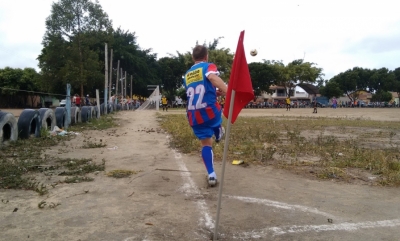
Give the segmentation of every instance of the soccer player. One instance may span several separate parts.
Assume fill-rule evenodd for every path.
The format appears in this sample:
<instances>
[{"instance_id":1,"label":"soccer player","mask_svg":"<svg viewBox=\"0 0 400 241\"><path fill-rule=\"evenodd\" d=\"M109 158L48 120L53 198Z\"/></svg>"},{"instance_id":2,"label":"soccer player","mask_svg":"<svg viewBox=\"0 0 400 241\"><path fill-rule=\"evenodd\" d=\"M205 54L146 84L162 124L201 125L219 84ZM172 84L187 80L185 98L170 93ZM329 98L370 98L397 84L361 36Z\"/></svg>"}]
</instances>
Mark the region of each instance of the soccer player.
<instances>
[{"instance_id":1,"label":"soccer player","mask_svg":"<svg viewBox=\"0 0 400 241\"><path fill-rule=\"evenodd\" d=\"M317 100L316 97L313 101L313 106L314 108L313 113L317 113Z\"/></svg>"},{"instance_id":2,"label":"soccer player","mask_svg":"<svg viewBox=\"0 0 400 241\"><path fill-rule=\"evenodd\" d=\"M286 104L287 112L289 110L290 112L291 104L290 98L291 97L287 96L286 100Z\"/></svg>"},{"instance_id":3,"label":"soccer player","mask_svg":"<svg viewBox=\"0 0 400 241\"><path fill-rule=\"evenodd\" d=\"M168 110L168 102L166 97L164 96L161 98L163 110L164 112L164 108L167 112Z\"/></svg>"},{"instance_id":4,"label":"soccer player","mask_svg":"<svg viewBox=\"0 0 400 241\"><path fill-rule=\"evenodd\" d=\"M220 141L224 133L224 129L221 125L222 121L221 114L221 108L217 101L217 96L222 96L226 94L227 90L227 86L219 76L219 72L215 64L208 62L208 51L206 47L198 44L192 51L192 57L195 63L186 73L184 77L183 84L185 87L188 101L187 102L187 117L190 125L194 133L201 143L202 147L202 158L208 173L208 184L212 187L217 184L217 177L214 170L213 155L212 147L213 141L212 137L215 136L216 142Z\"/></svg>"}]
</instances>

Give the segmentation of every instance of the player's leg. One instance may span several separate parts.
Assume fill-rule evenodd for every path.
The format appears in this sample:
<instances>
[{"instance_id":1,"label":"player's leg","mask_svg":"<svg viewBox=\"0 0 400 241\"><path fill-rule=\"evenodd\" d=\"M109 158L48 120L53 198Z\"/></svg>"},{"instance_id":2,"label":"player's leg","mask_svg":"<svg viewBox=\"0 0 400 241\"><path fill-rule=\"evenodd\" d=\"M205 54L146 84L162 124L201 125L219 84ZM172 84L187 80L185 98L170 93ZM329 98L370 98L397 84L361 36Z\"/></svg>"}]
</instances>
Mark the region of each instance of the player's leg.
<instances>
[{"instance_id":1,"label":"player's leg","mask_svg":"<svg viewBox=\"0 0 400 241\"><path fill-rule=\"evenodd\" d=\"M215 139L218 144L224 135L225 133L225 131L224 126L223 128L220 124L219 126L213 128Z\"/></svg>"},{"instance_id":2,"label":"player's leg","mask_svg":"<svg viewBox=\"0 0 400 241\"><path fill-rule=\"evenodd\" d=\"M214 157L212 147L213 142L212 137L214 133L213 132L213 128L206 126L198 125L200 126L196 126L192 127L193 131L197 138L199 138L201 143L202 147L201 155L208 174L208 182L209 186L215 186L217 182L217 178L216 174L214 170Z\"/></svg>"}]
</instances>

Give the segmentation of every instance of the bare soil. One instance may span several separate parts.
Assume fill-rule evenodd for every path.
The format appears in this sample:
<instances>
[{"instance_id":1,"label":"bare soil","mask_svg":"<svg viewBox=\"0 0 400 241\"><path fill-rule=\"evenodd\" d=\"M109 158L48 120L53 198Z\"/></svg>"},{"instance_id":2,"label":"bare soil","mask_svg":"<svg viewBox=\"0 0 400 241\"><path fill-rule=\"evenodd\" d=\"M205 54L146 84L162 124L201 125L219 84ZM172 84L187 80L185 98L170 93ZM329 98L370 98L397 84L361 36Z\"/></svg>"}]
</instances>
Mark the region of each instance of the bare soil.
<instances>
[{"instance_id":1,"label":"bare soil","mask_svg":"<svg viewBox=\"0 0 400 241\"><path fill-rule=\"evenodd\" d=\"M209 240L213 231L216 214L218 188L208 188L205 179L205 168L199 155L184 155L168 146L169 135L159 128L156 111L126 111L116 114L119 127L101 131L85 131L62 146L52 148L47 151L47 155L75 158L91 158L97 163L106 160L106 171L88 175L94 178L93 182L52 185L47 196L39 196L36 192L17 190L0 190L0 240L126 240ZM234 166L228 162L226 166L221 215L219 225L219 240L397 240L400 235L400 189L372 186L366 180L351 184L317 179L270 166ZM312 114L312 109L293 109L289 112L284 109L244 109L240 116L257 116L264 115L280 117L301 116L318 116L391 121L399 121L400 108L354 109L319 109L317 114ZM106 175L113 170L129 170L138 172L128 178L113 178ZM97 142L101 139L107 146L103 148L83 149L84 139ZM46 184L56 183L61 177L55 174L42 179ZM215 160L217 175L221 176L222 160ZM169 113L183 113L183 110L170 110ZM42 208L37 206L44 201L47 205Z\"/></svg>"}]
</instances>

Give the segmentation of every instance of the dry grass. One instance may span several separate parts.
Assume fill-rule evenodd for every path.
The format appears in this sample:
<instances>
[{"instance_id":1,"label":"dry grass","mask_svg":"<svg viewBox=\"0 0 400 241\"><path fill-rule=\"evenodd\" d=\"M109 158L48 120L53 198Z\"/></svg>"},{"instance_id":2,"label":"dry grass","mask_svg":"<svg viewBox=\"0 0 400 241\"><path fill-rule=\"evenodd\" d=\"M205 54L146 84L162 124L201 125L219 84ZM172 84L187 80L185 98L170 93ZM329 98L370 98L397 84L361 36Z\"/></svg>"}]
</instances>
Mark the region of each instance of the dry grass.
<instances>
[{"instance_id":1,"label":"dry grass","mask_svg":"<svg viewBox=\"0 0 400 241\"><path fill-rule=\"evenodd\" d=\"M231 131L228 160L240 159L249 164L262 165L271 165L281 168L298 171L324 179L333 179L349 181L356 179L367 181L374 180L374 184L385 185L400 185L400 155L399 151L400 141L400 122L384 122L365 119L295 117L291 118L275 117L240 117L232 127ZM200 152L200 146L191 129L184 115L164 115L159 117L162 127L172 135L170 145L185 153L196 153ZM214 144L213 150L217 160L222 160L224 142L218 145Z\"/></svg>"}]
</instances>

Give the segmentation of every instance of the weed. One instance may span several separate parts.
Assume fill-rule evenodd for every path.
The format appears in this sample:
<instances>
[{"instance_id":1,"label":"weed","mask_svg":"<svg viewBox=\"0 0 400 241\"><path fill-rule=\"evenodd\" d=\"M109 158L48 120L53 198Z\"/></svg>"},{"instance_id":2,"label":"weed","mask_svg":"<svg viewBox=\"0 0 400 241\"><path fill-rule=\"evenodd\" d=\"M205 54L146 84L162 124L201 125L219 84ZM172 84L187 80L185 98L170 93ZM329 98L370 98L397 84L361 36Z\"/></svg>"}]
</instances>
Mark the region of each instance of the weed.
<instances>
[{"instance_id":1,"label":"weed","mask_svg":"<svg viewBox=\"0 0 400 241\"><path fill-rule=\"evenodd\" d=\"M85 182L89 182L94 180L94 178L88 177L75 176L73 177L68 177L63 181L66 183L76 183Z\"/></svg>"},{"instance_id":2,"label":"weed","mask_svg":"<svg viewBox=\"0 0 400 241\"><path fill-rule=\"evenodd\" d=\"M93 118L95 119L91 119L91 121L87 123L77 123L77 124L70 127L69 130L70 131L76 132L80 132L84 130L103 130L111 128L116 126L115 119L113 116L113 115L108 114L110 115L104 115L99 118L100 119Z\"/></svg>"},{"instance_id":3,"label":"weed","mask_svg":"<svg viewBox=\"0 0 400 241\"><path fill-rule=\"evenodd\" d=\"M113 170L109 172L108 171L107 176L117 178L123 178L131 176L132 174L136 174L138 173L137 171L125 170Z\"/></svg>"},{"instance_id":4,"label":"weed","mask_svg":"<svg viewBox=\"0 0 400 241\"><path fill-rule=\"evenodd\" d=\"M106 144L102 143L95 143L90 141L86 141L84 145L81 147L85 149L96 148L101 148L106 146Z\"/></svg>"}]
</instances>

